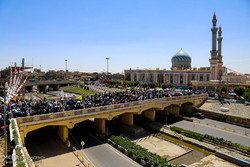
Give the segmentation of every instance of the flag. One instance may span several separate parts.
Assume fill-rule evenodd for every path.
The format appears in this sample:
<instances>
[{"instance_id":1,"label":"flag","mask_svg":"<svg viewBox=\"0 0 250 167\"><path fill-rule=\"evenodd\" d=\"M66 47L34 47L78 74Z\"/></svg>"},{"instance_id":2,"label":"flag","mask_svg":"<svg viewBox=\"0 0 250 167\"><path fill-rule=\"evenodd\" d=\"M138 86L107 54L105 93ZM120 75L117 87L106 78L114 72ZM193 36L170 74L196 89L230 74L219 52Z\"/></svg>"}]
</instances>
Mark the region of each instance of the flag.
<instances>
[{"instance_id":1,"label":"flag","mask_svg":"<svg viewBox=\"0 0 250 167\"><path fill-rule=\"evenodd\" d=\"M13 99L16 103L16 95L14 98L13 96Z\"/></svg>"},{"instance_id":2,"label":"flag","mask_svg":"<svg viewBox=\"0 0 250 167\"><path fill-rule=\"evenodd\" d=\"M82 96L77 96L77 99L82 100Z\"/></svg>"}]
</instances>

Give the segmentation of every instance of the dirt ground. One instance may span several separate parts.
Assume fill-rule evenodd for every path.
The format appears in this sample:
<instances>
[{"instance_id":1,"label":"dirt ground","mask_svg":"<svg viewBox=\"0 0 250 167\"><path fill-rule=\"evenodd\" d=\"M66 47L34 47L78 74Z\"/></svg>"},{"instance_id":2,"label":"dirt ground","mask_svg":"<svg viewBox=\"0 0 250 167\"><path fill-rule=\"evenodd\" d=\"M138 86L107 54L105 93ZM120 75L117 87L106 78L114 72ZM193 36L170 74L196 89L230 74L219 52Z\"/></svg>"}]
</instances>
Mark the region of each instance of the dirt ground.
<instances>
[{"instance_id":1,"label":"dirt ground","mask_svg":"<svg viewBox=\"0 0 250 167\"><path fill-rule=\"evenodd\" d=\"M151 136L144 137L133 141L140 145L144 148L148 149L150 152L155 153L156 153L161 156L168 159L168 160L176 157L186 153L191 150L192 149L190 149L186 147L182 147L178 145L171 142L166 141L158 138L151 135Z\"/></svg>"},{"instance_id":2,"label":"dirt ground","mask_svg":"<svg viewBox=\"0 0 250 167\"><path fill-rule=\"evenodd\" d=\"M194 163L188 166L191 167L202 167L200 166L205 167L239 167L238 165L231 163L215 156L216 155L210 155L202 159L198 162Z\"/></svg>"}]
</instances>

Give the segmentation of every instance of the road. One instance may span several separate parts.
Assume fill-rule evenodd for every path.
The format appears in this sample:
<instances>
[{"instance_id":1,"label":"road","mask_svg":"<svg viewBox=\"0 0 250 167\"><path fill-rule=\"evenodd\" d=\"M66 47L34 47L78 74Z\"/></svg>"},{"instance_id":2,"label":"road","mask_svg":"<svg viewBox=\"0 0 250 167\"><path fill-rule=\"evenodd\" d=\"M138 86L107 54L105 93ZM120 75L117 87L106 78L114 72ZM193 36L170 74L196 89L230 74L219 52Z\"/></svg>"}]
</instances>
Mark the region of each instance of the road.
<instances>
[{"instance_id":1,"label":"road","mask_svg":"<svg viewBox=\"0 0 250 167\"><path fill-rule=\"evenodd\" d=\"M84 149L82 151L84 156L86 156L88 160L89 159L90 163L96 167L115 167L119 166L126 167L136 167L140 166L140 165L123 154L115 149L111 146L108 144L104 143L100 141L92 135L88 134L86 130L76 125L70 132L71 133L70 138L71 144L75 146L78 150L82 150L80 145L81 141L84 141L85 143ZM74 139L72 137L73 135Z\"/></svg>"},{"instance_id":2,"label":"road","mask_svg":"<svg viewBox=\"0 0 250 167\"><path fill-rule=\"evenodd\" d=\"M250 137L250 129L248 128L235 125L223 122L222 122L215 120L204 118L206 119L191 118L194 119L194 122L199 123L201 124L210 126L215 127L219 129L220 129L232 132L243 135L248 136Z\"/></svg>"},{"instance_id":3,"label":"road","mask_svg":"<svg viewBox=\"0 0 250 167\"><path fill-rule=\"evenodd\" d=\"M227 124L227 126L225 122L225 125L217 122L214 122L209 120L199 121L202 123L198 123L196 118L194 122L185 121L185 120L172 124L171 125L171 126L175 126L188 130L196 132L203 134L208 134L215 137L223 138L227 140L231 141L235 143L238 143L242 145L250 147L250 137L245 135L225 130L226 128L230 129L233 127L238 130L239 129L241 129L242 128L235 125ZM224 125L224 129L219 128L222 127L223 127ZM209 122L207 125L206 122Z\"/></svg>"},{"instance_id":4,"label":"road","mask_svg":"<svg viewBox=\"0 0 250 167\"><path fill-rule=\"evenodd\" d=\"M36 96L31 93L26 93L25 96L26 100L27 99L40 100L40 98Z\"/></svg>"}]
</instances>

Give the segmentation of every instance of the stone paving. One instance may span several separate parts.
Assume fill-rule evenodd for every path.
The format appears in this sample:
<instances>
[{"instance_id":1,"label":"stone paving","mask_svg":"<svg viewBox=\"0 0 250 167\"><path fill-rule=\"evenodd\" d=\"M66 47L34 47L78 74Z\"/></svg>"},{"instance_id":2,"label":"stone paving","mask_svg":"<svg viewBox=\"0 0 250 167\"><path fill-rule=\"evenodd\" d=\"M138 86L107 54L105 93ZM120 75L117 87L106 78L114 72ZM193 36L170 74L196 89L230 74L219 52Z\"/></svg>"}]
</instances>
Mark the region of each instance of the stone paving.
<instances>
[{"instance_id":1,"label":"stone paving","mask_svg":"<svg viewBox=\"0 0 250 167\"><path fill-rule=\"evenodd\" d=\"M182 146L181 146L165 140L160 139L151 135L150 136L144 137L137 140L134 140L135 143L140 145L144 148L148 149L150 152L155 153L156 153L161 156L168 159L169 160L182 155L192 150L186 147Z\"/></svg>"},{"instance_id":2,"label":"stone paving","mask_svg":"<svg viewBox=\"0 0 250 167\"><path fill-rule=\"evenodd\" d=\"M221 113L228 115L238 116L240 117L249 118L250 120L250 105L248 105L237 103L231 103L229 104L227 103L223 105L218 101L216 100L208 100L199 108L201 109L208 110L216 112ZM221 107L229 108L229 111L227 112L223 112L221 111Z\"/></svg>"},{"instance_id":3,"label":"stone paving","mask_svg":"<svg viewBox=\"0 0 250 167\"><path fill-rule=\"evenodd\" d=\"M216 155L209 155L198 162L194 163L188 166L191 167L202 167L200 166L205 167L239 167L238 165L231 163L215 156Z\"/></svg>"}]
</instances>

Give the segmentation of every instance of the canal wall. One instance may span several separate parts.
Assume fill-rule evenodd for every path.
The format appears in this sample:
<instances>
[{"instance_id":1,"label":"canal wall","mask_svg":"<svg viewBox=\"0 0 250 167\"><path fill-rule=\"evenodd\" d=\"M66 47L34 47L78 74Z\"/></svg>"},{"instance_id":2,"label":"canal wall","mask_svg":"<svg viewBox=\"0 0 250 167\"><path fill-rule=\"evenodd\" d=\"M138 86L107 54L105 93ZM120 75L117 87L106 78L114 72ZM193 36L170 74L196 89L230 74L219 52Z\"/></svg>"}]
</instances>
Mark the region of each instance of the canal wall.
<instances>
[{"instance_id":1,"label":"canal wall","mask_svg":"<svg viewBox=\"0 0 250 167\"><path fill-rule=\"evenodd\" d=\"M235 164L239 165L243 167L248 167L250 166L250 162L245 161L235 157L229 155L221 152L216 152L215 155L220 158L224 159Z\"/></svg>"}]
</instances>

